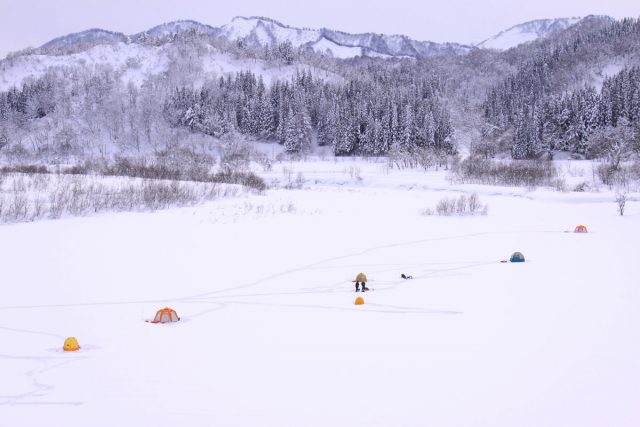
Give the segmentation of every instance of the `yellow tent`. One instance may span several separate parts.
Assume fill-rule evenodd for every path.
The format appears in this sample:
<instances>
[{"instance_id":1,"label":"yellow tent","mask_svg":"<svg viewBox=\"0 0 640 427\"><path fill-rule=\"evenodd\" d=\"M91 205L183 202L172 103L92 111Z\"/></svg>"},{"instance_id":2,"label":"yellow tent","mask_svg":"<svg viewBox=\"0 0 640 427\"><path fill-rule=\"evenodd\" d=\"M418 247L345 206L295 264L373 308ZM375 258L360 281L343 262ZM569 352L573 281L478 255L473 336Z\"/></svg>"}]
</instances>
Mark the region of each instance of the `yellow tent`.
<instances>
[{"instance_id":1,"label":"yellow tent","mask_svg":"<svg viewBox=\"0 0 640 427\"><path fill-rule=\"evenodd\" d=\"M63 346L63 350L66 351L76 351L80 349L80 347L76 338L74 337L68 337L65 341Z\"/></svg>"},{"instance_id":2,"label":"yellow tent","mask_svg":"<svg viewBox=\"0 0 640 427\"><path fill-rule=\"evenodd\" d=\"M365 274L361 272L356 276L355 282L367 282L367 278Z\"/></svg>"}]
</instances>

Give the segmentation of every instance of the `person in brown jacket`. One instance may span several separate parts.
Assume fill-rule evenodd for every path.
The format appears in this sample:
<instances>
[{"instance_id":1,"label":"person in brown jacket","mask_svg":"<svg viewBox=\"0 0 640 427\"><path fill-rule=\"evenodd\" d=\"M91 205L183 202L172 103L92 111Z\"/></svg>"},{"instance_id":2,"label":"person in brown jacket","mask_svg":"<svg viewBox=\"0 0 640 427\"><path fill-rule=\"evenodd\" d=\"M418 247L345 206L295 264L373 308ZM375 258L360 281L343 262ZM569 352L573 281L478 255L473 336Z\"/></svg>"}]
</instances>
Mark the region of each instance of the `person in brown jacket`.
<instances>
[{"instance_id":1,"label":"person in brown jacket","mask_svg":"<svg viewBox=\"0 0 640 427\"><path fill-rule=\"evenodd\" d=\"M362 292L368 291L369 289L370 288L366 287L367 278L365 274L361 272L356 277L355 282L355 286L356 292L360 292L360 284L362 287Z\"/></svg>"}]
</instances>

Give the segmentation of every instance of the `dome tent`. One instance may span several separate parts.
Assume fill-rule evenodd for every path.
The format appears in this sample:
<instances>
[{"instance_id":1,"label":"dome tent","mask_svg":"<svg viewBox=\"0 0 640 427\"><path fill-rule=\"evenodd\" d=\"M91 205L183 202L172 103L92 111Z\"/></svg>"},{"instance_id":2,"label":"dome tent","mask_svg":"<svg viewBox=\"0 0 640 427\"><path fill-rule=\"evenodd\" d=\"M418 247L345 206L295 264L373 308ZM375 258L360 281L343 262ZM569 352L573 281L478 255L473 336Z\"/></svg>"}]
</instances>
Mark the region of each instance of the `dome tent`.
<instances>
[{"instance_id":1,"label":"dome tent","mask_svg":"<svg viewBox=\"0 0 640 427\"><path fill-rule=\"evenodd\" d=\"M577 225L574 231L576 233L587 233L588 231L586 226L582 225Z\"/></svg>"},{"instance_id":2,"label":"dome tent","mask_svg":"<svg viewBox=\"0 0 640 427\"><path fill-rule=\"evenodd\" d=\"M66 351L76 351L80 349L80 347L76 338L74 337L67 337L63 345L63 350Z\"/></svg>"},{"instance_id":3,"label":"dome tent","mask_svg":"<svg viewBox=\"0 0 640 427\"><path fill-rule=\"evenodd\" d=\"M361 297L357 297L355 300L354 304L357 305L363 305L364 303L364 299Z\"/></svg>"},{"instance_id":4,"label":"dome tent","mask_svg":"<svg viewBox=\"0 0 640 427\"><path fill-rule=\"evenodd\" d=\"M176 322L180 320L175 310L170 308L166 307L165 308L158 310L154 318L150 323L167 323Z\"/></svg>"},{"instance_id":5,"label":"dome tent","mask_svg":"<svg viewBox=\"0 0 640 427\"><path fill-rule=\"evenodd\" d=\"M514 252L511 257L510 260L510 262L525 262L525 260L524 255L520 252Z\"/></svg>"},{"instance_id":6,"label":"dome tent","mask_svg":"<svg viewBox=\"0 0 640 427\"><path fill-rule=\"evenodd\" d=\"M367 282L367 278L365 274L361 272L356 276L355 282Z\"/></svg>"}]
</instances>

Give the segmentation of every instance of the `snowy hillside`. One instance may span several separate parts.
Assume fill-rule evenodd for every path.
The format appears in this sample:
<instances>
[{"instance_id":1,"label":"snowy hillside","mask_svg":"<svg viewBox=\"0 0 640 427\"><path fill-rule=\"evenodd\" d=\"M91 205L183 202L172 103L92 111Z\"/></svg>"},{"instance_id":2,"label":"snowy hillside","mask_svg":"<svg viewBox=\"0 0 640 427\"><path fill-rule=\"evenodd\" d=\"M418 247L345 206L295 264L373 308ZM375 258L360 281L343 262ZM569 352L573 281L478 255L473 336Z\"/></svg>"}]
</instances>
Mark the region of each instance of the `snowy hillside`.
<instances>
[{"instance_id":1,"label":"snowy hillside","mask_svg":"<svg viewBox=\"0 0 640 427\"><path fill-rule=\"evenodd\" d=\"M92 72L103 67L109 67L116 71L125 87L129 82L139 86L151 76L158 76L167 70L171 63L172 51L171 45L153 46L141 44L116 42L118 43L100 44L82 52L62 56L54 55L27 55L0 62L0 91L5 91L14 86L19 87L24 81L41 77L49 71L78 69ZM288 80L299 69L295 66L281 66L271 65L259 60L238 59L209 47L204 54L193 58L198 68L202 70L199 80L190 82L197 84L207 78L214 78L242 71L251 71L260 76L268 83L275 79ZM339 78L329 73L318 71L314 73L320 78L339 80Z\"/></svg>"},{"instance_id":2,"label":"snowy hillside","mask_svg":"<svg viewBox=\"0 0 640 427\"><path fill-rule=\"evenodd\" d=\"M372 160L333 160L275 164L267 178L281 180L288 174L304 174L304 188L224 199L198 206L155 213L109 214L0 226L0 257L3 261L3 285L0 291L0 404L3 426L64 425L68 427L167 426L406 426L528 426L635 427L640 416L640 348L636 246L640 238L640 205L632 201L624 218L617 215L611 192L579 193L448 184L444 172L396 171ZM425 216L420 212L444 198L477 192L489 208L488 216L466 217ZM146 324L165 305L176 310L182 320L172 324ZM360 272L367 274L370 292L355 294L352 279ZM81 349L75 353L61 350L66 337L77 337ZM518 250L527 257L524 263L500 263ZM566 233L580 223L588 226L588 234ZM571 173L578 174L582 164L574 162ZM364 305L354 305L355 296L363 296ZM402 273L414 276L410 281L399 278Z\"/></svg>"},{"instance_id":3,"label":"snowy hillside","mask_svg":"<svg viewBox=\"0 0 640 427\"><path fill-rule=\"evenodd\" d=\"M605 79L615 76L623 70L626 64L623 59L619 59L606 64L594 71L592 80L588 82L593 85L596 89L601 90Z\"/></svg>"},{"instance_id":4,"label":"snowy hillside","mask_svg":"<svg viewBox=\"0 0 640 427\"><path fill-rule=\"evenodd\" d=\"M127 42L128 40L127 36L121 33L107 31L100 29L92 29L81 32L71 34L54 39L41 46L40 49L45 50L52 50L64 48L74 45L80 45L84 46L88 45L115 44L121 42Z\"/></svg>"},{"instance_id":5,"label":"snowy hillside","mask_svg":"<svg viewBox=\"0 0 640 427\"><path fill-rule=\"evenodd\" d=\"M144 40L150 38L160 38L189 31L194 31L202 34L217 35L218 30L208 25L202 24L198 22L190 20L182 20L180 21L175 21L159 25L148 30L131 36L131 40L135 42Z\"/></svg>"},{"instance_id":6,"label":"snowy hillside","mask_svg":"<svg viewBox=\"0 0 640 427\"><path fill-rule=\"evenodd\" d=\"M289 41L296 47L317 41L321 37L321 32L317 30L301 29L286 26L274 20L263 18L255 18L235 17L232 22L221 27L221 36L229 40L244 39L261 45L279 43Z\"/></svg>"},{"instance_id":7,"label":"snowy hillside","mask_svg":"<svg viewBox=\"0 0 640 427\"><path fill-rule=\"evenodd\" d=\"M65 56L43 55L32 55L22 56L1 64L2 70L0 74L0 90L7 90L14 86L19 87L27 79L39 78L52 69L65 70L81 69L92 71L102 66L108 66L121 73L123 83L126 84L130 81L139 85L149 76L158 74L167 68L168 58L162 48L122 43L98 45L82 52Z\"/></svg>"},{"instance_id":8,"label":"snowy hillside","mask_svg":"<svg viewBox=\"0 0 640 427\"><path fill-rule=\"evenodd\" d=\"M544 19L532 21L517 25L501 32L496 35L477 44L476 46L481 48L490 49L505 50L519 45L528 42L543 38L553 33L567 28L581 21L582 18L575 18Z\"/></svg>"},{"instance_id":9,"label":"snowy hillside","mask_svg":"<svg viewBox=\"0 0 640 427\"><path fill-rule=\"evenodd\" d=\"M323 36L317 41L309 45L315 52L324 53L335 58L344 59L351 58L363 55L363 49L360 47L353 47L340 45L331 40L328 39Z\"/></svg>"},{"instance_id":10,"label":"snowy hillside","mask_svg":"<svg viewBox=\"0 0 640 427\"><path fill-rule=\"evenodd\" d=\"M287 26L271 19L258 17L235 17L231 23L222 27L220 35L230 40L241 39L253 44L260 45L279 43L290 41L294 47L307 47L319 52L328 53L337 58L345 58L364 55L369 56L408 57L420 58L438 55L457 55L467 53L472 47L451 43L441 44L425 41L416 41L401 35L385 35L368 33L362 34L352 34L323 28L318 30L296 28Z\"/></svg>"}]
</instances>

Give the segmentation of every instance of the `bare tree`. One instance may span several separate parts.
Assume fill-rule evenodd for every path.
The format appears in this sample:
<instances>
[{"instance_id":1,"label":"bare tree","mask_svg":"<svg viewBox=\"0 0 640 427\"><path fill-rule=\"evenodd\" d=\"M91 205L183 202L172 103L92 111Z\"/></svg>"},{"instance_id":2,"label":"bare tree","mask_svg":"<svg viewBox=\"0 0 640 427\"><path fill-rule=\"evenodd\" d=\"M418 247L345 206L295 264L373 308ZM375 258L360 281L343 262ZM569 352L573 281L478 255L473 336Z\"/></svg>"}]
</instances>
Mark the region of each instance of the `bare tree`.
<instances>
[{"instance_id":1,"label":"bare tree","mask_svg":"<svg viewBox=\"0 0 640 427\"><path fill-rule=\"evenodd\" d=\"M618 206L618 211L621 217L622 216L624 215L625 208L627 200L627 193L625 192L620 192L616 194L615 199L616 202Z\"/></svg>"},{"instance_id":2,"label":"bare tree","mask_svg":"<svg viewBox=\"0 0 640 427\"><path fill-rule=\"evenodd\" d=\"M245 170L248 166L250 161L251 151L249 142L245 136L237 132L233 131L226 134L220 139L221 147L221 164L223 168L228 171L236 171Z\"/></svg>"},{"instance_id":3,"label":"bare tree","mask_svg":"<svg viewBox=\"0 0 640 427\"><path fill-rule=\"evenodd\" d=\"M628 159L633 152L635 135L633 129L626 119L621 119L616 127L608 127L596 130L593 134L592 138L592 144L589 149L589 155L592 157L603 157L607 159L612 169L615 171L619 170L621 162Z\"/></svg>"}]
</instances>

